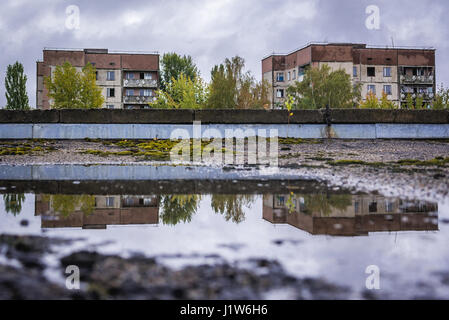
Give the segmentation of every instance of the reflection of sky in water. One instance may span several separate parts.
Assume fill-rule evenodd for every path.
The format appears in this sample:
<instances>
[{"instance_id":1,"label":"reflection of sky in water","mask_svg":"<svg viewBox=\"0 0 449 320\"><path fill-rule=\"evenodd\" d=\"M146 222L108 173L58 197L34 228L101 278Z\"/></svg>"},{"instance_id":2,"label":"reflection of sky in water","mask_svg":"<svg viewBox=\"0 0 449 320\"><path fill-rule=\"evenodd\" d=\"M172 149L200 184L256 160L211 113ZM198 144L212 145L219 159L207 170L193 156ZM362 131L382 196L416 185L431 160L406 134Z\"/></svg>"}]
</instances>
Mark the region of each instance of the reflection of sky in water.
<instances>
[{"instance_id":1,"label":"reflection of sky in water","mask_svg":"<svg viewBox=\"0 0 449 320\"><path fill-rule=\"evenodd\" d=\"M211 196L202 196L199 206L190 223L180 223L175 226L165 225L136 225L118 226L108 225L106 230L84 230L73 228L46 229L44 234L48 236L75 238L86 238L88 242L76 242L75 248L85 248L91 245L110 241L114 242L101 249L105 252L143 252L149 255L192 254L217 254L229 261L242 260L253 257L263 257L280 261L289 272L301 276L319 276L360 289L364 287L366 277L365 268L369 265L379 265L381 272L381 286L386 289L395 286L396 293L423 280L429 283L438 279L431 272L447 270L449 265L449 253L446 246L449 241L449 224L442 222L449 218L449 204L440 204L438 211L438 231L374 232L368 236L352 237L335 237L323 235L316 236L287 224L273 224L263 219L262 214L263 200L261 195L256 195L252 204L244 207L245 220L239 224L226 221L223 215L214 212L210 205ZM26 199L22 206L22 211L17 217L5 212L3 198L0 196L0 233L42 234L40 216L35 216L35 195L26 193ZM187 262L192 263L192 259L165 258L162 260L175 267ZM22 227L19 222L25 219L29 221L28 227ZM205 261L197 258L196 263ZM64 248L64 253L72 248ZM285 240L281 245L278 240ZM436 285L441 290L446 288Z\"/></svg>"}]
</instances>

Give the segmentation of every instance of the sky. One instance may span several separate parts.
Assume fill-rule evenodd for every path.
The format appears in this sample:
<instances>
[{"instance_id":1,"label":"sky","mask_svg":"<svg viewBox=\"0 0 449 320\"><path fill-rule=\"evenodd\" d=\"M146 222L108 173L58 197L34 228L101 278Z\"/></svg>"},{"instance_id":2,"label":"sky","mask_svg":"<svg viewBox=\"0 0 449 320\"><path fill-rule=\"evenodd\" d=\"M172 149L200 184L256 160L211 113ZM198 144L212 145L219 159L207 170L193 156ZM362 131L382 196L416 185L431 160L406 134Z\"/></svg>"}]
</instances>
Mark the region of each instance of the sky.
<instances>
[{"instance_id":1,"label":"sky","mask_svg":"<svg viewBox=\"0 0 449 320\"><path fill-rule=\"evenodd\" d=\"M449 22L446 16L449 9L449 2L445 0L420 1L416 0L244 0L136 0L118 1L94 0L0 0L0 108L6 104L4 82L7 66L17 61L23 64L28 78L27 87L31 108L36 106L36 61L42 60L42 51L45 47L58 48L105 48L124 51L156 51L162 54L168 52L191 55L205 80L210 81L210 70L226 58L238 55L245 59L246 67L257 79L261 79L261 59L272 52L286 53L311 42L352 42L372 45L436 47L436 62L437 82L449 87L449 75L444 72L449 66L449 46L448 42Z\"/></svg>"}]
</instances>

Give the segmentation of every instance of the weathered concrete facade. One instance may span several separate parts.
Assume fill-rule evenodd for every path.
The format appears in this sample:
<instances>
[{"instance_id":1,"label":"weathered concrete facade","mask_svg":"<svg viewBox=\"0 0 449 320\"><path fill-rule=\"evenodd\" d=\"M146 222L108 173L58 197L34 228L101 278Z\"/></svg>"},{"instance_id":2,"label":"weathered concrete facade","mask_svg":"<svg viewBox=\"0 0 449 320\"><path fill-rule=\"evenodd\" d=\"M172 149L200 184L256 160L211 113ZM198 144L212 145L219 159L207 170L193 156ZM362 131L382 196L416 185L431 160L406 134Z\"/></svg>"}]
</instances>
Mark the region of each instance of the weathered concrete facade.
<instances>
[{"instance_id":1,"label":"weathered concrete facade","mask_svg":"<svg viewBox=\"0 0 449 320\"><path fill-rule=\"evenodd\" d=\"M74 211L67 216L55 209L52 201L62 195L47 195L37 194L35 198L35 215L42 217L41 228L72 228L95 229L106 229L108 225L126 225L149 224L159 224L159 200L158 196L150 195L140 196L136 195L132 196L128 195L95 195L86 201L92 201L89 214L86 214L86 209L82 207L85 203L80 199L80 203L76 203Z\"/></svg>"},{"instance_id":2,"label":"weathered concrete facade","mask_svg":"<svg viewBox=\"0 0 449 320\"><path fill-rule=\"evenodd\" d=\"M297 81L302 81L306 67L319 67L326 63L333 70L342 69L351 76L352 85L360 83L362 87L362 98L365 99L368 93L372 92L380 99L384 91L390 100L399 105L404 105L409 94L414 99L421 97L427 103L431 102L436 91L435 60L435 49L372 48L364 44L312 44L288 54L273 54L266 57L262 60L262 78L271 84L270 96L273 108L285 101L286 89Z\"/></svg>"},{"instance_id":3,"label":"weathered concrete facade","mask_svg":"<svg viewBox=\"0 0 449 320\"><path fill-rule=\"evenodd\" d=\"M145 108L155 97L155 92L159 87L159 54L153 53L137 53L135 54L110 52L106 49L63 50L57 49L44 49L43 54L43 61L37 61L37 83L36 100L38 109L50 109L52 101L49 100L47 90L44 84L44 78L52 75L56 67L66 62L69 62L80 71L87 63L91 63L96 69L97 73L97 83L102 89L102 93L105 98L104 108L112 109L133 108Z\"/></svg>"},{"instance_id":4,"label":"weathered concrete facade","mask_svg":"<svg viewBox=\"0 0 449 320\"><path fill-rule=\"evenodd\" d=\"M429 217L429 213L438 212L438 204L423 202L409 202L377 195L345 195L347 203L347 208L337 208L330 205L327 212L325 206L317 206L308 195L296 194L292 196L288 194L265 194L263 198L263 218L274 224L287 224L315 235L353 236L366 236L371 232L416 231L438 231L438 224L433 223ZM288 209L287 202L288 198L292 206Z\"/></svg>"}]
</instances>

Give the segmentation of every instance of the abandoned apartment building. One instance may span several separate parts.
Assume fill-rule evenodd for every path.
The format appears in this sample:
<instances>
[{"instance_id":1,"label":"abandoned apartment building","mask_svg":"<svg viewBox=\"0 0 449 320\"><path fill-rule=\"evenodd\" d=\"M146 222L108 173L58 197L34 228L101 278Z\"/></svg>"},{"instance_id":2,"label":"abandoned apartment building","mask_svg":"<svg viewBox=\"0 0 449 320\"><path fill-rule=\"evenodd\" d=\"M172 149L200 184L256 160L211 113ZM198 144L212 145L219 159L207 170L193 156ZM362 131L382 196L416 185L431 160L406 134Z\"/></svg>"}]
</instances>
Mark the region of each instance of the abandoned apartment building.
<instances>
[{"instance_id":1,"label":"abandoned apartment building","mask_svg":"<svg viewBox=\"0 0 449 320\"><path fill-rule=\"evenodd\" d=\"M353 85L360 83L362 87L361 93L364 101L370 91L380 99L385 92L389 100L398 105L404 106L409 95L414 99L422 97L424 104L430 103L434 97L436 89L435 56L435 48L413 48L373 47L362 44L329 43L323 44L313 43L287 54L272 54L262 59L262 77L270 84L270 101L274 108L284 103L286 95L286 89L297 81L302 81L307 67L320 67L326 63L333 71L342 69L349 74Z\"/></svg>"},{"instance_id":2,"label":"abandoned apartment building","mask_svg":"<svg viewBox=\"0 0 449 320\"><path fill-rule=\"evenodd\" d=\"M44 77L51 76L56 67L68 62L72 65L79 71L88 63L92 64L96 69L96 80L98 86L102 89L102 93L105 99L104 108L115 109L120 109L149 108L149 103L155 99L155 93L159 86L159 53L153 53L110 52L106 49L43 49L43 60L37 62L37 73L36 100L38 109L50 109L52 102L47 95L47 91L44 85Z\"/></svg>"}]
</instances>

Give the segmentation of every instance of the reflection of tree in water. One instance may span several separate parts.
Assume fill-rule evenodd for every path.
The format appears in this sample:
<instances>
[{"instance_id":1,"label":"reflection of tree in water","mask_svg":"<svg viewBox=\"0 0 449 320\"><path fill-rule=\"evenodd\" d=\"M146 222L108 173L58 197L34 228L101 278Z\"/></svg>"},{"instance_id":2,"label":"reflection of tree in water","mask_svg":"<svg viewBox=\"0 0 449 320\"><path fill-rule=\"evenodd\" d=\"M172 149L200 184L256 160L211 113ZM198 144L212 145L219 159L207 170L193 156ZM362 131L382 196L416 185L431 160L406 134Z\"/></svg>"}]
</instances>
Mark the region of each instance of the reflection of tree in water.
<instances>
[{"instance_id":1,"label":"reflection of tree in water","mask_svg":"<svg viewBox=\"0 0 449 320\"><path fill-rule=\"evenodd\" d=\"M213 210L217 213L224 214L226 221L232 220L232 222L239 223L245 220L245 214L242 208L244 206L248 206L254 202L254 195L233 195L213 194L211 200L211 205Z\"/></svg>"},{"instance_id":2,"label":"reflection of tree in water","mask_svg":"<svg viewBox=\"0 0 449 320\"><path fill-rule=\"evenodd\" d=\"M62 217L67 217L74 212L79 208L85 215L89 215L94 212L95 206L95 196L91 195L61 195L44 195L43 199L50 202L54 211L59 213Z\"/></svg>"},{"instance_id":3,"label":"reflection of tree in water","mask_svg":"<svg viewBox=\"0 0 449 320\"><path fill-rule=\"evenodd\" d=\"M21 193L22 194L4 194L3 197L4 202L5 210L8 213L12 213L14 216L19 215L22 209L22 204L25 200L25 195Z\"/></svg>"},{"instance_id":4,"label":"reflection of tree in water","mask_svg":"<svg viewBox=\"0 0 449 320\"><path fill-rule=\"evenodd\" d=\"M162 208L161 219L163 224L170 225L175 225L181 222L190 222L194 213L196 213L197 208L198 204L201 199L201 195L166 195L162 197Z\"/></svg>"},{"instance_id":5,"label":"reflection of tree in water","mask_svg":"<svg viewBox=\"0 0 449 320\"><path fill-rule=\"evenodd\" d=\"M352 199L351 195L343 194L345 195L332 195L321 193L320 194L306 195L304 197L304 205L305 209L301 211L307 214L318 213L322 216L327 216L331 214L335 210L344 210L352 204Z\"/></svg>"}]
</instances>

